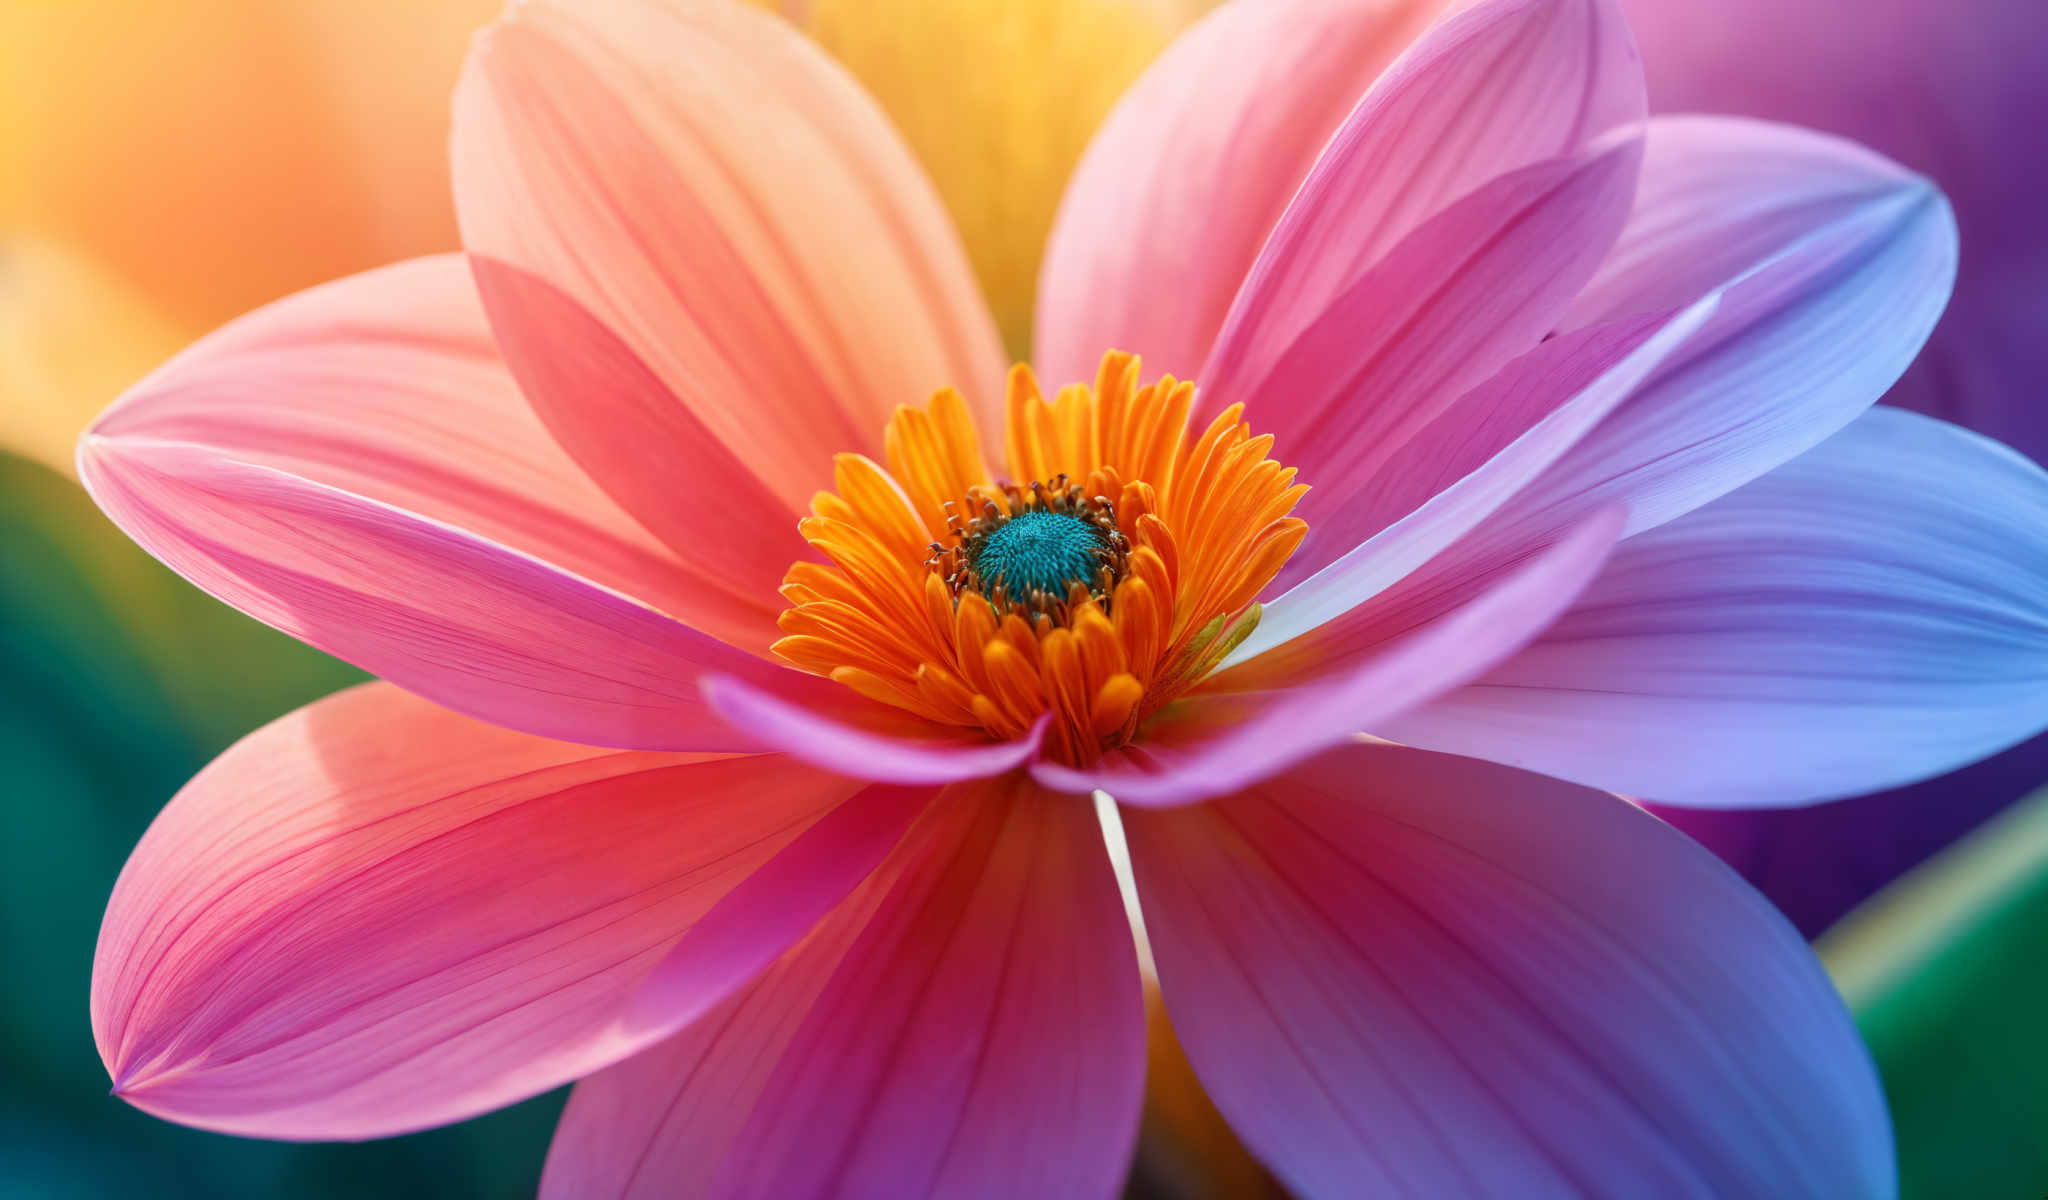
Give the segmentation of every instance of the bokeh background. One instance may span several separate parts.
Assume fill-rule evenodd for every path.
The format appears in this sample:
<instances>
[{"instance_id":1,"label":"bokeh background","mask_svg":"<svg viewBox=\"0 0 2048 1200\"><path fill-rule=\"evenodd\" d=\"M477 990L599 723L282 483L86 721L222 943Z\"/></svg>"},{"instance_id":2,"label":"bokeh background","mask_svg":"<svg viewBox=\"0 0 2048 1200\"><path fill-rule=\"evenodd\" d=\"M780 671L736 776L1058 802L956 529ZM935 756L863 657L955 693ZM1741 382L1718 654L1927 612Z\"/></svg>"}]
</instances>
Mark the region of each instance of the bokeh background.
<instances>
[{"instance_id":1,"label":"bokeh background","mask_svg":"<svg viewBox=\"0 0 2048 1200\"><path fill-rule=\"evenodd\" d=\"M70 446L89 417L168 353L237 313L323 279L456 244L444 163L447 99L470 30L493 15L493 0L0 0L0 1197L531 1196L561 1096L548 1096L455 1128L380 1143L306 1146L243 1141L162 1124L110 1098L85 1015L99 912L127 853L158 807L210 756L266 720L360 678L358 672L216 605L146 557L100 517L70 475ZM1894 1110L1906 1196L2038 1199L2048 1191L2048 757L2048 737L1946 778L1881 795L1780 814L1664 814L1745 872L1818 944L1876 1054ZM1796 121L1856 137L1936 178L1957 203L1964 260L1957 296L1926 355L1888 399L1986 431L2040 460L2048 457L2048 73L2048 5L2039 0L1629 0L1658 109L1729 111ZM874 89L934 175L1013 346L1026 342L1036 255L1066 171L1116 94L1205 0L789 0L785 9ZM1157 1021L1153 1085L1134 1196L1278 1195L1227 1138ZM902 69L937 52L978 69L943 74ZM1443 0L1356 0L1423 7Z\"/></svg>"}]
</instances>

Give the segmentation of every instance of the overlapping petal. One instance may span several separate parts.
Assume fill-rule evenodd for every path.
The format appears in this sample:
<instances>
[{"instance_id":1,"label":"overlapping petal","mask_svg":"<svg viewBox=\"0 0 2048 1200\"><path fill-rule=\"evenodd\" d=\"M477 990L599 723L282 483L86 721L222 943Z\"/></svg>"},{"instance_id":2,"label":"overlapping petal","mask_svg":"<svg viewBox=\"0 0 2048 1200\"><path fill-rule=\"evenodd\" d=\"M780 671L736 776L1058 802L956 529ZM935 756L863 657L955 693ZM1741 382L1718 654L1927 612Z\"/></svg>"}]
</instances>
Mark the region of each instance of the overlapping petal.
<instances>
[{"instance_id":1,"label":"overlapping petal","mask_svg":"<svg viewBox=\"0 0 2048 1200\"><path fill-rule=\"evenodd\" d=\"M938 802L932 789L875 787L825 816L725 897L674 945L650 973L620 1020L621 1032L649 1045L701 1019L749 985L885 865L914 824Z\"/></svg>"},{"instance_id":2,"label":"overlapping petal","mask_svg":"<svg viewBox=\"0 0 2048 1200\"><path fill-rule=\"evenodd\" d=\"M461 259L420 260L320 288L238 321L166 365L107 413L80 445L79 473L97 502L141 545L213 595L307 642L449 706L529 733L606 745L675 750L735 748L739 740L707 711L695 679L710 668L843 704L842 690L799 676L663 614L660 604L757 644L772 618L758 601L745 612L650 536L570 463L526 405L494 350Z\"/></svg>"},{"instance_id":3,"label":"overlapping petal","mask_svg":"<svg viewBox=\"0 0 2048 1200\"><path fill-rule=\"evenodd\" d=\"M1625 25L1611 0L1489 0L1441 21L1374 82L1319 154L1245 274L1210 348L1215 321L1179 312L1203 296L1186 263L1166 264L1180 283L1169 297L1108 275L1150 240L1172 236L1212 251L1216 225L1237 215L1207 190L1190 196L1196 229L1173 230L1173 208L1148 202L1137 217L1085 161L1048 261L1041 365L1056 370L1062 340L1139 348L1153 366L1186 372L1201 360L1202 404L1212 412L1239 401L1315 485L1300 507L1311 534L1282 581L1299 581L1358 544L1374 528L1345 520L1352 492L1394 460L1431 457L1444 409L1548 334L1603 258L1626 218L1640 148L1631 134L1646 112L1643 77ZM1239 126L1269 119L1222 108L1235 96L1176 91L1177 47L1135 91L1158 90L1156 118L1228 144ZM1194 47L1251 18L1226 11L1182 40ZM1137 119L1118 115L1103 132L1103 144L1114 146ZM1178 368L1153 356L1151 342L1183 348ZM1096 171L1124 183L1130 170L1121 159ZM1316 86L1311 71L1282 86ZM1114 317L1099 312L1106 304L1130 310ZM1124 324L1146 329L1135 345Z\"/></svg>"},{"instance_id":4,"label":"overlapping petal","mask_svg":"<svg viewBox=\"0 0 2048 1200\"><path fill-rule=\"evenodd\" d=\"M1348 628L1319 642L1313 635L1235 671L1225 671L1157 716L1136 742L1083 769L1044 761L1033 764L1033 775L1048 786L1075 792L1103 789L1127 804L1185 805L1244 787L1469 679L1518 649L1557 617L1598 571L1622 526L1623 514L1613 509L1589 519L1515 568L1476 586L1477 597L1443 614L1407 624L1395 619Z\"/></svg>"},{"instance_id":5,"label":"overlapping petal","mask_svg":"<svg viewBox=\"0 0 2048 1200\"><path fill-rule=\"evenodd\" d=\"M2048 562L2048 474L2006 448L1929 418L1881 407L1793 462L1671 523L1629 539L1565 617L1520 654L1473 683L1376 730L1410 744L1474 754L1659 801L1694 805L1782 805L1868 791L1938 772L2003 748L2048 724L2048 588L2039 572L2014 565Z\"/></svg>"},{"instance_id":6,"label":"overlapping petal","mask_svg":"<svg viewBox=\"0 0 2048 1200\"><path fill-rule=\"evenodd\" d=\"M1453 403L1418 436L1435 444L1436 454L1388 464L1359 484L1338 519L1350 530L1379 529L1343 555L1265 605L1259 626L1225 664L1243 663L1325 625L1337 636L1347 624L1371 624L1382 615L1370 603L1387 589L1417 573L1432 576L1431 560L1488 520L1632 394L1634 388L1703 326L1719 299L1711 296L1685 311L1612 322L1550 339ZM1504 542L1493 547L1502 561L1514 558L1522 547ZM1434 589L1438 596L1456 596L1456 590Z\"/></svg>"},{"instance_id":7,"label":"overlapping petal","mask_svg":"<svg viewBox=\"0 0 2048 1200\"><path fill-rule=\"evenodd\" d=\"M949 790L878 873L751 988L667 1043L579 1084L551 1154L544 1194L564 1196L973 1196L1113 1195L1123 1180L1136 1130L1144 1054L1142 1000L1128 925L1090 805L1051 798L1015 778Z\"/></svg>"},{"instance_id":8,"label":"overlapping petal","mask_svg":"<svg viewBox=\"0 0 2048 1200\"><path fill-rule=\"evenodd\" d=\"M1598 264L1629 210L1641 141L1631 134L1578 155L1543 161L1493 179L1430 219L1328 303L1284 348L1276 350L1264 374L1204 381L1207 397L1240 396L1258 427L1271 433L1313 486L1296 510L1311 525L1308 538L1275 583L1282 587L1332 562L1375 531L1356 493L1398 461L1441 461L1446 443L1467 433L1453 413L1464 395L1539 343ZM1287 325L1286 318L1273 314L1258 325Z\"/></svg>"},{"instance_id":9,"label":"overlapping petal","mask_svg":"<svg viewBox=\"0 0 2048 1200\"><path fill-rule=\"evenodd\" d=\"M2048 306L2038 302L2048 271L2048 225L2038 220L2033 198L2048 190L2048 157L2010 153L2014 132L2048 122L2048 75L2037 69L2035 52L2044 11L2029 0L1971 0L1932 11L1919 0L1827 0L1790 6L1775 0L1734 0L1708 8L1677 0L1625 0L1656 89L1657 106L1665 111L1743 114L1795 123L1856 140L1938 180L1954 208L1963 250L1953 299L1926 346L1884 399L1993 437L2038 461L2048 461L2048 424L2038 399L2048 387ZM1816 936L1865 897L2048 779L2048 737L2037 737L1988 761L1899 790L1817 808L1746 812L1665 810L1664 814L1734 864L1810 936Z\"/></svg>"},{"instance_id":10,"label":"overlapping petal","mask_svg":"<svg viewBox=\"0 0 2048 1200\"><path fill-rule=\"evenodd\" d=\"M607 325L688 412L687 425L735 448L789 513L801 511L835 452L877 449L890 411L950 383L993 405L1002 365L996 333L955 235L931 187L871 99L783 21L738 5L639 1L592 7L538 0L519 6L479 38L457 91L453 155L458 213L467 249L546 280ZM689 450L657 440L617 467L641 472L634 491L654 488L664 459L690 460ZM579 403L556 406L550 425L611 419L595 386ZM606 440L601 428L568 440L574 450Z\"/></svg>"},{"instance_id":11,"label":"overlapping petal","mask_svg":"<svg viewBox=\"0 0 2048 1200\"><path fill-rule=\"evenodd\" d=\"M463 258L451 255L419 259L323 285L259 310L200 341L134 388L92 426L89 458L118 465L125 444L149 442L192 446L226 461L267 467L479 535L667 611L702 629L755 640L773 631L772 596L740 599L672 553L606 496L551 437L502 360Z\"/></svg>"},{"instance_id":12,"label":"overlapping petal","mask_svg":"<svg viewBox=\"0 0 2048 1200\"><path fill-rule=\"evenodd\" d=\"M129 441L87 446L79 466L94 499L134 540L212 596L341 659L464 713L545 737L646 749L734 749L752 744L714 718L695 681L708 671L753 676L766 684L806 681L584 579L471 534L274 469L224 461L186 443Z\"/></svg>"},{"instance_id":13,"label":"overlapping petal","mask_svg":"<svg viewBox=\"0 0 2048 1200\"><path fill-rule=\"evenodd\" d=\"M1135 1137L1144 1057L1142 997L1129 928L1091 805L1058 801L1015 779L962 801L933 834L933 845L881 905L795 1037L723 1167L720 1190L730 1195L863 1194L1015 1196L1117 1194Z\"/></svg>"},{"instance_id":14,"label":"overlapping petal","mask_svg":"<svg viewBox=\"0 0 2048 1200\"><path fill-rule=\"evenodd\" d=\"M727 638L761 654L780 633L773 621L780 606L776 591L791 563L809 553L793 514L754 474L746 451L715 439L621 340L561 290L531 274L489 259L475 258L470 262L484 306L499 336L506 363L550 433L615 502L661 539L690 570L692 611L718 613Z\"/></svg>"},{"instance_id":15,"label":"overlapping petal","mask_svg":"<svg viewBox=\"0 0 2048 1200\"><path fill-rule=\"evenodd\" d=\"M1651 121L1635 211L1609 259L1565 319L1566 327L1688 303L1708 290L1721 289L1724 299L1708 328L1516 504L1525 521L1555 521L1551 510L1622 500L1630 505L1630 532L1671 519L1762 474L1822 441L1880 398L1922 346L1945 304L1958 264L1956 231L1947 203L1932 184L1871 153L1811 132L1760 122L1718 118L1658 118Z\"/></svg>"},{"instance_id":16,"label":"overlapping petal","mask_svg":"<svg viewBox=\"0 0 2048 1200\"><path fill-rule=\"evenodd\" d=\"M1512 301L1467 317L1496 337L1520 336L1524 343L1473 364L1470 385L1534 342L1586 278L1621 228L1637 162L1629 155L1615 195L1575 195L1571 223L1494 207L1494 228L1441 224L1446 211L1550 160L1582 158L1600 142L1624 138L1645 118L1647 104L1641 67L1616 0L1481 0L1441 22L1407 49L1371 87L1324 148L1250 268L1201 371L1210 411L1274 391L1264 405L1283 437L1323 416L1321 395L1295 397L1273 376L1312 328L1356 300L1376 266L1429 225L1438 231L1407 252L1409 271L1429 263L1444 271L1471 255L1500 254L1549 283L1533 334L1507 318ZM1518 228L1526 239L1562 242L1547 261L1528 246L1501 251L1488 243ZM1524 199L1563 183L1539 175L1512 193ZM1426 309L1443 280L1412 280ZM1354 329L1377 333L1364 312L1347 322ZM1403 322L1372 314L1394 330ZM1353 360L1372 361L1370 346ZM1427 330L1407 335L1427 342Z\"/></svg>"},{"instance_id":17,"label":"overlapping petal","mask_svg":"<svg viewBox=\"0 0 2048 1200\"><path fill-rule=\"evenodd\" d=\"M1514 405L1512 418L1530 425L1492 459L1354 549L1349 543L1393 513L1379 498L1404 494L1378 482L1385 469L1365 469L1334 491L1357 498L1321 522L1323 544L1312 539L1279 582L1320 571L1272 603L1272 624L1240 658L1369 602L1397 578L1404 593L1377 603L1440 612L1495 560L1526 552L1605 503L1629 506L1628 533L1655 526L1784 462L1851 420L1876 400L1928 334L1953 274L1957 244L1945 206L1929 184L1876 156L1818 135L1755 122L1662 118L1651 121L1642 184L1630 225L1564 322L1571 330L1457 401L1400 452L1404 461L1469 461L1473 413L1491 410L1495 390L1513 394L1554 355L1571 355L1576 342L1681 308L1682 345L1663 337L1623 360L1595 387L1546 413L1537 402ZM1363 610L1347 622L1378 619Z\"/></svg>"},{"instance_id":18,"label":"overlapping petal","mask_svg":"<svg viewBox=\"0 0 2048 1200\"><path fill-rule=\"evenodd\" d=\"M1679 833L1620 799L1482 762L1376 743L1333 750L1268 784L1201 807L1124 814L1137 880L1169 1013L1197 1071L1238 1134L1299 1194L1884 1196L1897 1193L1889 1130L1877 1077L1840 999L1797 933L1739 878Z\"/></svg>"},{"instance_id":19,"label":"overlapping petal","mask_svg":"<svg viewBox=\"0 0 2048 1200\"><path fill-rule=\"evenodd\" d=\"M804 687L823 704L835 699L822 683L766 663L618 594L506 547L395 508L271 468L234 462L188 444L126 439L84 445L79 466L94 500L140 544L208 593L306 642L446 706L525 732L599 745L678 750L738 749L753 744L712 716L696 682L706 672L735 673L769 684Z\"/></svg>"},{"instance_id":20,"label":"overlapping petal","mask_svg":"<svg viewBox=\"0 0 2048 1200\"><path fill-rule=\"evenodd\" d=\"M583 1200L600 1197L688 1200L709 1195L714 1176L794 1037L876 908L902 874L910 854L897 854L828 911L821 921L674 1035L578 1082L557 1128L540 1184L541 1200Z\"/></svg>"},{"instance_id":21,"label":"overlapping petal","mask_svg":"<svg viewBox=\"0 0 2048 1200\"><path fill-rule=\"evenodd\" d=\"M256 732L223 755L174 799L136 849L111 898L93 977L93 1025L101 1052L124 1099L158 1115L207 1128L271 1137L354 1138L390 1134L462 1118L544 1090L613 1061L633 1045L608 1032L667 946L722 895L861 786L775 757L685 756L608 751L537 739L474 722L378 683L325 699Z\"/></svg>"},{"instance_id":22,"label":"overlapping petal","mask_svg":"<svg viewBox=\"0 0 2048 1200\"><path fill-rule=\"evenodd\" d=\"M1248 268L1325 144L1382 70L1447 6L1447 0L1279 0L1225 5L1176 39L1111 111L1075 169L1055 218L1040 275L1033 360L1046 380L1090 380L1103 350L1114 347L1138 353L1152 369L1191 378L1199 369Z\"/></svg>"}]
</instances>

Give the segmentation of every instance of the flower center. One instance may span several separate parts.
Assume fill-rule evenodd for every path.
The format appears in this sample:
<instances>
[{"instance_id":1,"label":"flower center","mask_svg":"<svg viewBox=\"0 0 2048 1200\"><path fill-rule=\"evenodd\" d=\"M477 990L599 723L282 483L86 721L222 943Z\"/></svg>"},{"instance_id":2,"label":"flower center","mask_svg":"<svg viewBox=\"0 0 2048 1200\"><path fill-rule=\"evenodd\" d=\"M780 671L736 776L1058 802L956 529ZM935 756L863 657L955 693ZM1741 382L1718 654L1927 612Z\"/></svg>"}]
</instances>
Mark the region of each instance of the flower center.
<instances>
[{"instance_id":1,"label":"flower center","mask_svg":"<svg viewBox=\"0 0 2048 1200\"><path fill-rule=\"evenodd\" d=\"M935 542L929 565L942 574L955 599L965 590L979 591L1001 614L1017 610L1028 617L1044 614L1063 622L1074 607L1092 600L1106 605L1127 570L1129 543L1116 523L1114 507L1106 497L1092 497L1061 475L1050 484L1035 480L1028 488L1004 487L1004 503L984 499L980 513L963 525L954 506L949 506L948 530L955 541L951 548Z\"/></svg>"},{"instance_id":2,"label":"flower center","mask_svg":"<svg viewBox=\"0 0 2048 1200\"><path fill-rule=\"evenodd\" d=\"M1098 565L1106 572L1107 545L1101 533L1093 523L1065 512L1027 511L1012 517L995 514L992 529L977 535L968 552L969 583L1000 604L1005 594L1027 597L1064 596L1070 583L1104 595L1108 587L1095 587Z\"/></svg>"},{"instance_id":3,"label":"flower center","mask_svg":"<svg viewBox=\"0 0 2048 1200\"><path fill-rule=\"evenodd\" d=\"M1273 438L1253 435L1233 405L1197 434L1188 424L1195 388L1169 376L1140 389L1136 357L1113 352L1103 359L1094 390L1075 384L1046 400L1028 368L1013 369L1003 414L1004 458L992 471L966 401L944 389L924 408L899 407L885 431L886 467L856 453L836 457L833 490L817 494L801 532L829 562L797 562L780 590L789 602L774 651L785 660L939 724L979 729L996 738L1019 737L1050 713L1044 753L1078 766L1133 738L1146 720L1200 683L1257 625L1257 597L1299 545L1308 527L1289 513L1307 489L1268 455Z\"/></svg>"}]
</instances>

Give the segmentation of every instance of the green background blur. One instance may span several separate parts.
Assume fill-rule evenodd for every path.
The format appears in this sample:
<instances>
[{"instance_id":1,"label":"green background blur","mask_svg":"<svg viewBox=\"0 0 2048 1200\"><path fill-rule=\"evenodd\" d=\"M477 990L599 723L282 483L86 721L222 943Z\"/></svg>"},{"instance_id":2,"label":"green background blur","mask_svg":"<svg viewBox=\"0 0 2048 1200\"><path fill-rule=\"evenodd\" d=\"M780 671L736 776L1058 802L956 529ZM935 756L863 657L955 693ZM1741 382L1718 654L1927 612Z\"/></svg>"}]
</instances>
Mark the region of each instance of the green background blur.
<instances>
[{"instance_id":1,"label":"green background blur","mask_svg":"<svg viewBox=\"0 0 2048 1200\"><path fill-rule=\"evenodd\" d=\"M242 1140L178 1127L145 1115L110 1096L87 1018L88 984L101 910L128 852L163 802L208 759L242 734L289 709L364 677L359 672L242 617L187 585L135 548L98 513L75 483L38 464L0 454L0 763L4 763L4 833L0 833L0 1153L0 1198L201 1197L531 1197L563 1095L546 1096L463 1126L371 1144L297 1145Z\"/></svg>"}]
</instances>

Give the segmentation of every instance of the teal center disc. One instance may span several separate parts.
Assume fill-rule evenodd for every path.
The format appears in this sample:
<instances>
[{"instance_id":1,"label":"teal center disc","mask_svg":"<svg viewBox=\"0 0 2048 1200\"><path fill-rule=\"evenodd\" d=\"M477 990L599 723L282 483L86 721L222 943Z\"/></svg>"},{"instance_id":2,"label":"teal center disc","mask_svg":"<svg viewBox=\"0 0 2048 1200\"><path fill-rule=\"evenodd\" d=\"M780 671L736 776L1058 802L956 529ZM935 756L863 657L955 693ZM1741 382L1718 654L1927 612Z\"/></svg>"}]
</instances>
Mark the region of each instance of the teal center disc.
<instances>
[{"instance_id":1,"label":"teal center disc","mask_svg":"<svg viewBox=\"0 0 2048 1200\"><path fill-rule=\"evenodd\" d=\"M998 585L1004 585L1012 597L1023 597L1035 589L1063 597L1072 582L1090 583L1095 577L1105 543L1096 526L1076 516L1036 509L1018 514L988 533L972 551L968 562L978 576L984 593L992 598Z\"/></svg>"}]
</instances>

